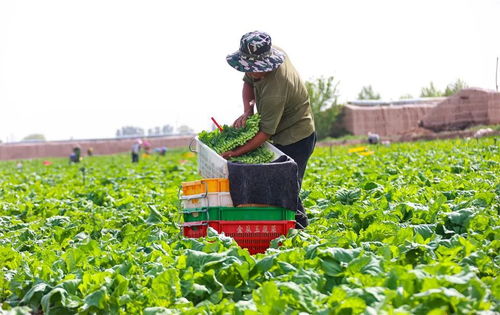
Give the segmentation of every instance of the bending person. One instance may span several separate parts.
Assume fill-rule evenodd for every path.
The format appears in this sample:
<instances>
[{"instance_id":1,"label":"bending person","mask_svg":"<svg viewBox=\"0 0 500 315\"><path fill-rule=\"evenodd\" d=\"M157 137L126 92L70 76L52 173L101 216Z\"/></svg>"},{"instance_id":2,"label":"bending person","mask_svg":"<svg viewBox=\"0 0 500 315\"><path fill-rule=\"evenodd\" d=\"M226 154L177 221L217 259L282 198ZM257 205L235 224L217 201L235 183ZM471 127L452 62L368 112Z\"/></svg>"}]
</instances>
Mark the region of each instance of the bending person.
<instances>
[{"instance_id":1,"label":"bending person","mask_svg":"<svg viewBox=\"0 0 500 315\"><path fill-rule=\"evenodd\" d=\"M244 126L248 117L254 114L254 106L261 116L260 129L256 136L240 147L222 154L225 159L244 154L257 148L267 140L271 139L277 148L292 158L298 165L298 184L300 189L308 160L312 153L316 142L316 136L311 106L307 90L304 83L288 57L282 49L272 46L271 38L267 33L255 31L244 34L240 41L240 49L226 58L228 63L237 70L245 73L243 79L243 97L244 113L232 124L236 127ZM298 228L302 228L308 225L308 218L300 201L296 219Z\"/></svg>"}]
</instances>

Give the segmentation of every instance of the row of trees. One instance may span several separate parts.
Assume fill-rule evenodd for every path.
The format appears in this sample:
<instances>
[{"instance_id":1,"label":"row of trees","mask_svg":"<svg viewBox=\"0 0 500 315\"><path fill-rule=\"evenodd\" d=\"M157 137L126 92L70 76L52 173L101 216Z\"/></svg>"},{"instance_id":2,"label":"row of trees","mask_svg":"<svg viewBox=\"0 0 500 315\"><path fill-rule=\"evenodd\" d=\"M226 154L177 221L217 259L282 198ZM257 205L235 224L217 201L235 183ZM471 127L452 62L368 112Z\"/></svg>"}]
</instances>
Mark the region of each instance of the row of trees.
<instances>
[{"instance_id":1,"label":"row of trees","mask_svg":"<svg viewBox=\"0 0 500 315\"><path fill-rule=\"evenodd\" d=\"M431 81L428 86L422 88L421 90L420 97L445 97L450 96L456 93L462 89L468 87L465 81L458 79L456 81L447 85L444 91L442 91L435 87L434 83ZM371 85L367 86L364 86L358 94L358 100L376 100L381 99L380 94L374 91ZM400 97L400 99L410 99L414 97L410 94L405 94Z\"/></svg>"},{"instance_id":2,"label":"row of trees","mask_svg":"<svg viewBox=\"0 0 500 315\"><path fill-rule=\"evenodd\" d=\"M308 91L315 120L315 124L319 139L330 137L337 137L346 134L346 130L339 125L342 118L342 104L338 104L338 88L339 82L332 76L327 78L318 78L314 81L305 83ZM124 126L116 131L116 137L128 137L159 136L178 134L190 134L195 133L193 129L186 125L182 125L175 129L172 125L166 124L166 125L145 129L135 126ZM428 86L421 88L420 97L431 97L450 96L468 86L463 80L459 79L454 82L447 85L444 91L439 90L431 81ZM358 94L358 100L376 100L381 99L380 94L374 91L373 86L369 85L363 87ZM23 138L23 141L44 141L45 137L41 134L32 134ZM407 94L400 97L400 99L411 99L411 95Z\"/></svg>"},{"instance_id":3,"label":"row of trees","mask_svg":"<svg viewBox=\"0 0 500 315\"><path fill-rule=\"evenodd\" d=\"M176 134L191 134L195 131L190 127L186 125L182 125L175 129L172 125L167 124L162 126L156 126L152 128L148 128L146 133L145 129L135 126L124 126L116 131L116 137L131 137L138 136L136 137L149 136L160 136Z\"/></svg>"},{"instance_id":4,"label":"row of trees","mask_svg":"<svg viewBox=\"0 0 500 315\"><path fill-rule=\"evenodd\" d=\"M338 103L338 88L339 82L332 77L325 78L321 77L311 82L307 81L305 84L308 91L315 122L318 139L322 139L328 137L338 137L347 134L347 131L342 127L341 123L343 112L343 105ZM462 89L468 86L463 80L459 79L453 83L448 84L443 92L436 88L432 81L428 86L421 89L420 97L434 97L449 96L454 94ZM358 95L358 100L376 100L381 99L380 94L374 91L371 85L362 87ZM400 99L409 99L414 98L408 94L400 97Z\"/></svg>"},{"instance_id":5,"label":"row of trees","mask_svg":"<svg viewBox=\"0 0 500 315\"><path fill-rule=\"evenodd\" d=\"M35 133L36 134L31 134L27 136L26 136L21 140L24 141L46 141L46 139L44 135L43 134Z\"/></svg>"},{"instance_id":6,"label":"row of trees","mask_svg":"<svg viewBox=\"0 0 500 315\"><path fill-rule=\"evenodd\" d=\"M342 114L342 104L338 104L338 87L339 83L333 76L326 78L318 78L314 81L305 83L309 94L315 122L318 138L321 139L328 137L338 137L346 134L348 132L341 126ZM437 89L432 81L428 86L421 89L420 97L432 97L449 96L468 86L463 80L459 79L453 83L447 85L444 91ZM132 126L125 126L116 131L116 137L145 136L146 132L143 128ZM358 94L358 100L376 100L381 99L380 93L375 92L372 86L368 85L363 87ZM158 126L147 129L147 136L157 136L174 134L174 128L169 124L162 126ZM189 134L194 132L189 126L183 125L176 129L178 134ZM411 94L401 95L400 99L408 99L413 98Z\"/></svg>"},{"instance_id":7,"label":"row of trees","mask_svg":"<svg viewBox=\"0 0 500 315\"><path fill-rule=\"evenodd\" d=\"M430 82L429 86L421 89L421 97L431 97L450 96L456 93L462 89L467 88L468 86L465 81L461 80L462 79L458 79L455 82L447 85L444 91L445 92L441 91L434 86L433 82Z\"/></svg>"}]
</instances>

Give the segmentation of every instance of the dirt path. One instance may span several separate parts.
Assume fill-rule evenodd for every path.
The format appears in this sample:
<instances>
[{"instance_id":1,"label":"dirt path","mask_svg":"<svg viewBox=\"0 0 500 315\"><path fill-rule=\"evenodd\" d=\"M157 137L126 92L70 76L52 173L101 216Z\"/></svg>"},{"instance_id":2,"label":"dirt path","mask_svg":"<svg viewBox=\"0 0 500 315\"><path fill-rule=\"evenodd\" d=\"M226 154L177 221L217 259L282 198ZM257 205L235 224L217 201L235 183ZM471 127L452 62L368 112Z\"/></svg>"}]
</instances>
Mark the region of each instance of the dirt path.
<instances>
[{"instance_id":1,"label":"dirt path","mask_svg":"<svg viewBox=\"0 0 500 315\"><path fill-rule=\"evenodd\" d=\"M468 130L448 131L436 133L422 128L418 128L410 131L404 134L391 137L381 137L381 141L400 142L408 142L426 140L442 139L465 138L473 138L477 130ZM351 140L338 140L322 141L318 142L317 146L327 146L346 145L367 144L367 139L353 139ZM489 136L500 136L500 130L495 130L485 135Z\"/></svg>"}]
</instances>

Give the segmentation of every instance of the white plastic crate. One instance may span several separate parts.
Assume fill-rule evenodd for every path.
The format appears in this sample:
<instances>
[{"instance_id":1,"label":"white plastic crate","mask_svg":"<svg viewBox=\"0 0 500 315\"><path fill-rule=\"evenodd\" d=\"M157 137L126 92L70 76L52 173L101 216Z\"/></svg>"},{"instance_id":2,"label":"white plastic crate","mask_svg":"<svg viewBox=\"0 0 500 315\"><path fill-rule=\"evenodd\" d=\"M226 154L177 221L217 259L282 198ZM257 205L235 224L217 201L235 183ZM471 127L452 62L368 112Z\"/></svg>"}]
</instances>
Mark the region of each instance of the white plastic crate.
<instances>
[{"instance_id":1,"label":"white plastic crate","mask_svg":"<svg viewBox=\"0 0 500 315\"><path fill-rule=\"evenodd\" d=\"M233 203L229 192L217 192L213 193L207 193L196 195L191 195L181 196L182 204L183 209L189 209L207 207L233 207Z\"/></svg>"},{"instance_id":2,"label":"white plastic crate","mask_svg":"<svg viewBox=\"0 0 500 315\"><path fill-rule=\"evenodd\" d=\"M228 172L227 161L218 154L213 150L203 143L196 136L196 151L198 154L198 170L200 175L204 178L228 178ZM268 142L265 142L264 145L267 148L275 155L273 160L285 154L279 150L274 146Z\"/></svg>"}]
</instances>

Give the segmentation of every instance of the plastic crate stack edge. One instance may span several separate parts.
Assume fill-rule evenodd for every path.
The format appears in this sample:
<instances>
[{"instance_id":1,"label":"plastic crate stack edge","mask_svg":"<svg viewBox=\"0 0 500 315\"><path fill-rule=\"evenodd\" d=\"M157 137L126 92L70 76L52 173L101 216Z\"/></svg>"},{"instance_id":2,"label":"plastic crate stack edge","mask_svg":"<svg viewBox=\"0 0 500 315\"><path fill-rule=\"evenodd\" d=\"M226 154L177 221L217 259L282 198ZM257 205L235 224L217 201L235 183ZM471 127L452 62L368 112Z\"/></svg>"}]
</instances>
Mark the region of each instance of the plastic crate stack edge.
<instances>
[{"instance_id":1,"label":"plastic crate stack edge","mask_svg":"<svg viewBox=\"0 0 500 315\"><path fill-rule=\"evenodd\" d=\"M207 233L208 227L211 227L220 233L223 232L228 236L233 237L240 247L248 249L250 254L264 253L269 247L272 240L288 233L290 229L295 227L295 221L288 221L284 220L280 221L220 221L215 220L211 221L204 221L184 223L183 228L184 236L193 238L204 237Z\"/></svg>"},{"instance_id":2,"label":"plastic crate stack edge","mask_svg":"<svg viewBox=\"0 0 500 315\"><path fill-rule=\"evenodd\" d=\"M198 156L198 170L200 175L204 178L228 178L227 161L210 148L204 144L196 136L196 144Z\"/></svg>"},{"instance_id":3,"label":"plastic crate stack edge","mask_svg":"<svg viewBox=\"0 0 500 315\"><path fill-rule=\"evenodd\" d=\"M251 254L262 253L269 247L270 241L282 235L286 235L290 229L295 227L295 220L285 220L273 221L265 220L265 216L260 220L210 220L207 209L207 221L183 222L183 234L187 237L197 238L206 236L208 227L211 227L220 233L224 232L227 235L233 237L240 247L248 249ZM213 150L203 143L196 136L196 150L198 154L198 173L205 179L228 179L228 174L227 161ZM269 143L265 142L264 146L268 148L274 155L275 159L285 154ZM234 211L245 211L245 208L226 207ZM194 203L183 203L184 206L189 205L194 205ZM225 208L221 207L221 212ZM282 215L283 219L287 215Z\"/></svg>"}]
</instances>

